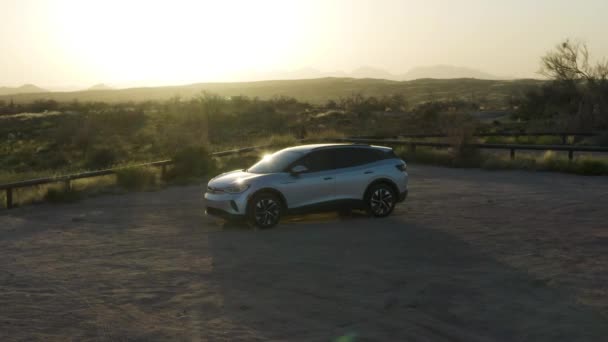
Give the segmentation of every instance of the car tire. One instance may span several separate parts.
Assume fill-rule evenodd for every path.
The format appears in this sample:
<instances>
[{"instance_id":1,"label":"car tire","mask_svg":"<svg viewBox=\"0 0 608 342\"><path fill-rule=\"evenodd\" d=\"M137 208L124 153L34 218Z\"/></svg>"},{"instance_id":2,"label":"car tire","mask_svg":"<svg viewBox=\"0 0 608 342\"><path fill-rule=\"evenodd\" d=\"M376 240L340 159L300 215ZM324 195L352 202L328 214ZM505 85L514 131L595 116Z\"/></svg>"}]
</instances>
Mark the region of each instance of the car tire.
<instances>
[{"instance_id":1,"label":"car tire","mask_svg":"<svg viewBox=\"0 0 608 342\"><path fill-rule=\"evenodd\" d=\"M365 201L368 213L375 217L385 217L391 214L394 209L397 202L396 194L393 188L389 185L385 183L379 183L373 185L368 189Z\"/></svg>"},{"instance_id":2,"label":"car tire","mask_svg":"<svg viewBox=\"0 0 608 342\"><path fill-rule=\"evenodd\" d=\"M279 197L271 193L262 193L254 196L250 201L249 207L247 215L249 224L260 229L266 229L271 228L278 224L284 210L282 202Z\"/></svg>"}]
</instances>

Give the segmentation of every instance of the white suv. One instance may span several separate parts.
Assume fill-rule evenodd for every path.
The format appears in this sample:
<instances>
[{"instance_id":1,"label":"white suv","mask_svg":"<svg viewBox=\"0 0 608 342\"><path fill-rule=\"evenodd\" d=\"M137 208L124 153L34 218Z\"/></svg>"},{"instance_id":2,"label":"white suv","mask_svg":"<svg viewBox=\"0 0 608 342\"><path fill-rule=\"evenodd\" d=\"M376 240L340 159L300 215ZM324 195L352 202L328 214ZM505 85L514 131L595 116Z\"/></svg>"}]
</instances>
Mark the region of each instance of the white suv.
<instances>
[{"instance_id":1,"label":"white suv","mask_svg":"<svg viewBox=\"0 0 608 342\"><path fill-rule=\"evenodd\" d=\"M408 192L408 177L406 163L395 155L391 148L385 147L354 144L316 144L286 148L264 158L248 169L234 171L222 174L210 180L205 194L207 214L229 219L243 219L260 228L268 228L276 225L284 214L326 210L365 209L374 217L384 217L392 212L396 204L406 199Z\"/></svg>"}]
</instances>

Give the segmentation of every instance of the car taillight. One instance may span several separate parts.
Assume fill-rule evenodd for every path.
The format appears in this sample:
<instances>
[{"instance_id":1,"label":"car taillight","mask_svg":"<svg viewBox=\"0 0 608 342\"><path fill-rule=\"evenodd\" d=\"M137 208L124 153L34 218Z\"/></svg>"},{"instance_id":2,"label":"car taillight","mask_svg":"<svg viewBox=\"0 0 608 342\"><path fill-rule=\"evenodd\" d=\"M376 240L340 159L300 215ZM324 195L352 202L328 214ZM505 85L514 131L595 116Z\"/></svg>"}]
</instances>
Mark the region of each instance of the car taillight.
<instances>
[{"instance_id":1,"label":"car taillight","mask_svg":"<svg viewBox=\"0 0 608 342\"><path fill-rule=\"evenodd\" d=\"M407 166L404 162L403 164L395 165L397 169L403 172L405 172L407 170Z\"/></svg>"}]
</instances>

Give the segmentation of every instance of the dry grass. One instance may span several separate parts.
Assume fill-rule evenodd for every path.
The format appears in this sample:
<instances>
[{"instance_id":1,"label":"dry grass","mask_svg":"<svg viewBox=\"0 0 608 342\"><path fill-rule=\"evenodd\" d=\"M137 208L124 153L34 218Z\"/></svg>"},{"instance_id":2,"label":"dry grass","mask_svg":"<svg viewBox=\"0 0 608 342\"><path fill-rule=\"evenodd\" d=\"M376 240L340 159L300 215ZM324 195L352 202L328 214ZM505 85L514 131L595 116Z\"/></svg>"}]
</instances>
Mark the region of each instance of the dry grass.
<instances>
[{"instance_id":1,"label":"dry grass","mask_svg":"<svg viewBox=\"0 0 608 342\"><path fill-rule=\"evenodd\" d=\"M569 161L565 156L561 156L552 151L547 151L542 155L537 157L528 155L521 155L512 161L508 156L503 156L490 153L482 153L476 150L467 154L457 153L454 149L448 150L440 150L429 148L418 148L415 152L403 147L395 148L395 153L408 162L451 167L464 167L481 168L491 170L506 170L511 169L515 170L548 171L593 176L608 175L608 159L585 156L576 157L573 161Z\"/></svg>"},{"instance_id":2,"label":"dry grass","mask_svg":"<svg viewBox=\"0 0 608 342\"><path fill-rule=\"evenodd\" d=\"M55 202L70 202L86 196L93 196L101 193L114 192L118 190L116 187L116 175L106 175L104 176L86 178L74 180L70 182L70 191L66 191L65 183L59 182L35 186L13 189L13 205L20 206L46 201ZM6 204L6 191L0 191L0 208Z\"/></svg>"}]
</instances>

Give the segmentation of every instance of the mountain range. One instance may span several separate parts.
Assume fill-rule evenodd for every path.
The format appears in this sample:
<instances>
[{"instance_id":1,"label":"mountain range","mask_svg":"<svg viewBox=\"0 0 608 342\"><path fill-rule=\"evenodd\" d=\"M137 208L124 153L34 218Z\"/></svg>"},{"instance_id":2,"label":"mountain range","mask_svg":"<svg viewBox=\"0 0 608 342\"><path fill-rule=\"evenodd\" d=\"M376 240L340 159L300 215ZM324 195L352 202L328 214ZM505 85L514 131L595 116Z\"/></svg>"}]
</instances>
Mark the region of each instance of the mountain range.
<instances>
[{"instance_id":1,"label":"mountain range","mask_svg":"<svg viewBox=\"0 0 608 342\"><path fill-rule=\"evenodd\" d=\"M247 82L228 82L198 83L186 85L155 87L145 87L105 90L88 90L69 92L54 92L0 96L0 101L13 100L18 103L29 102L42 99L52 99L60 102L79 101L127 102L129 101L166 100L177 96L186 99L194 97L206 92L228 97L242 95L251 97L270 98L277 96L288 96L315 104L322 104L331 99L335 100L359 93L368 96L382 96L394 94L403 94L411 105L424 102L460 99L478 101L498 107L504 105L509 98L520 95L527 91L540 85L544 81L536 80L483 80L470 78L448 79L419 79L411 81L395 81L384 79L336 77L324 77L315 79L278 80Z\"/></svg>"},{"instance_id":2,"label":"mountain range","mask_svg":"<svg viewBox=\"0 0 608 342\"><path fill-rule=\"evenodd\" d=\"M39 87L32 84L27 84L17 87L0 87L0 95L23 94L41 93L48 92L48 90Z\"/></svg>"},{"instance_id":3,"label":"mountain range","mask_svg":"<svg viewBox=\"0 0 608 342\"><path fill-rule=\"evenodd\" d=\"M430 78L437 79L472 78L484 80L488 80L511 79L511 77L502 77L471 68L448 65L435 65L433 66L424 66L412 68L408 72L401 74L390 72L384 69L368 66L363 66L349 72L339 71L332 71L326 72L310 67L289 71L256 72L239 75L242 78L250 80L283 80L310 79L330 77L346 78L359 78L382 79L398 81L405 81Z\"/></svg>"},{"instance_id":4,"label":"mountain range","mask_svg":"<svg viewBox=\"0 0 608 342\"><path fill-rule=\"evenodd\" d=\"M114 88L107 85L103 83L98 83L88 88L87 90L93 91L98 90L110 90L114 89Z\"/></svg>"},{"instance_id":5,"label":"mountain range","mask_svg":"<svg viewBox=\"0 0 608 342\"><path fill-rule=\"evenodd\" d=\"M368 66L360 67L349 72L339 71L324 72L311 67L288 71L254 72L250 72L241 74L236 78L252 81L277 80L299 80L308 79L331 78L376 79L380 80L401 81L408 81L422 79L456 79L467 78L483 80L507 80L511 77L501 77L484 72L476 69L449 65L436 65L434 66L424 66L412 68L408 72L401 74L392 73L384 69ZM48 90L32 84L26 84L19 87L0 87L0 96L23 94L46 93L52 91L78 91L75 87ZM81 90L83 91L107 91L117 89L103 83L99 83L87 88Z\"/></svg>"}]
</instances>

